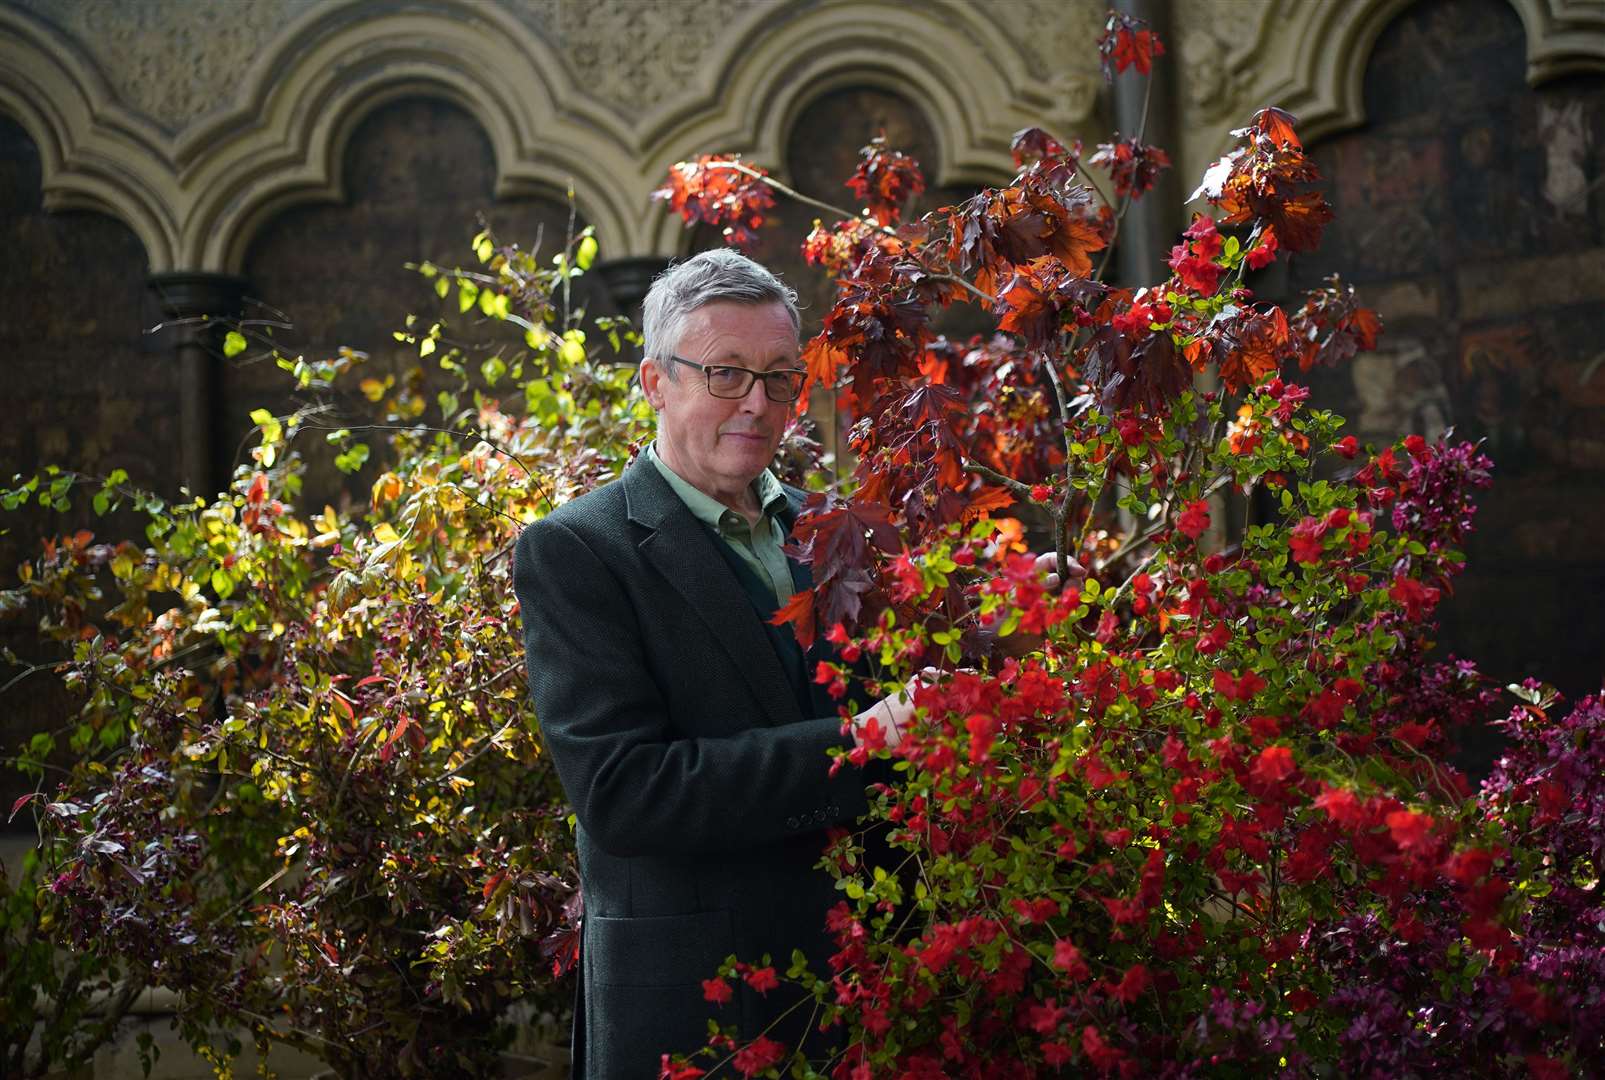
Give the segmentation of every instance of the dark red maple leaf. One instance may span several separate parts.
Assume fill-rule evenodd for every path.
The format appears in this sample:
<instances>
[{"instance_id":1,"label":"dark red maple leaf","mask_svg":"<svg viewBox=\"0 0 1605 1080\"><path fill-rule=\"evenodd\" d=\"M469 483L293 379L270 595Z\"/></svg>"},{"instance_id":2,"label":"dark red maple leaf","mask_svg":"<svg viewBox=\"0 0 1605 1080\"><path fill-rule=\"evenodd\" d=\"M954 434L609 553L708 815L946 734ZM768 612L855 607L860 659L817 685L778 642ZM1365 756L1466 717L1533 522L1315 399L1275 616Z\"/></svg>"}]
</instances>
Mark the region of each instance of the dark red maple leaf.
<instances>
[{"instance_id":1,"label":"dark red maple leaf","mask_svg":"<svg viewBox=\"0 0 1605 1080\"><path fill-rule=\"evenodd\" d=\"M1279 107L1269 106L1258 111L1247 128L1234 130L1232 134L1237 137L1242 137L1251 133L1263 136L1276 146L1290 145L1296 149L1302 148L1302 144L1295 131L1296 117Z\"/></svg>"},{"instance_id":2,"label":"dark red maple leaf","mask_svg":"<svg viewBox=\"0 0 1605 1080\"><path fill-rule=\"evenodd\" d=\"M1103 298L1108 289L1099 283L1073 273L1054 256L1043 256L1018 269L998 293L994 311L999 316L998 329L1019 335L1032 350L1049 350L1055 345L1068 321L1074 323L1077 313L1083 316Z\"/></svg>"},{"instance_id":3,"label":"dark red maple leaf","mask_svg":"<svg viewBox=\"0 0 1605 1080\"><path fill-rule=\"evenodd\" d=\"M1115 74L1134 66L1142 76L1150 73L1153 59L1164 53L1163 43L1157 34L1150 30L1146 22L1121 12L1110 11L1104 32L1099 41L1099 50L1102 61L1102 69L1106 81L1112 81Z\"/></svg>"},{"instance_id":4,"label":"dark red maple leaf","mask_svg":"<svg viewBox=\"0 0 1605 1080\"><path fill-rule=\"evenodd\" d=\"M1224 319L1211 329L1212 344L1221 380L1229 392L1236 393L1254 386L1277 371L1290 352L1290 336L1286 316L1279 307L1265 312L1243 309Z\"/></svg>"},{"instance_id":5,"label":"dark red maple leaf","mask_svg":"<svg viewBox=\"0 0 1605 1080\"><path fill-rule=\"evenodd\" d=\"M888 148L884 131L860 150L860 161L856 170L846 183L880 225L889 226L898 222L903 205L925 189L925 181L917 161L904 153Z\"/></svg>"},{"instance_id":6,"label":"dark red maple leaf","mask_svg":"<svg viewBox=\"0 0 1605 1080\"><path fill-rule=\"evenodd\" d=\"M1056 257L1076 277L1092 276L1091 253L1108 245L1091 196L1084 188L1061 186L1049 170L1033 167L1024 171L1014 184L1002 189L987 189L946 213L950 235L949 262L966 271L973 270L975 284L982 292L995 293L1001 280L1012 270L1047 254Z\"/></svg>"},{"instance_id":7,"label":"dark red maple leaf","mask_svg":"<svg viewBox=\"0 0 1605 1080\"><path fill-rule=\"evenodd\" d=\"M884 505L858 499L844 500L826 493L810 494L794 525L791 542L785 548L787 554L810 567L814 580L811 602L790 603L775 615L775 623L791 621L800 644L811 645L817 624L833 625L839 622L848 627L856 627L865 595L875 586L871 570L874 553L891 554L900 550L900 540ZM802 617L811 617L805 642Z\"/></svg>"},{"instance_id":8,"label":"dark red maple leaf","mask_svg":"<svg viewBox=\"0 0 1605 1080\"><path fill-rule=\"evenodd\" d=\"M1016 167L1022 167L1039 161L1052 166L1068 164L1073 167L1079 160L1082 145L1077 139L1068 147L1041 128L1029 127L1016 132L1011 139L1011 151Z\"/></svg>"},{"instance_id":9,"label":"dark red maple leaf","mask_svg":"<svg viewBox=\"0 0 1605 1080\"><path fill-rule=\"evenodd\" d=\"M1273 228L1281 246L1290 251L1307 251L1317 247L1323 230L1333 217L1330 207L1320 192L1304 190L1305 186L1320 179L1319 171L1304 153L1292 126L1295 119L1281 110L1267 109L1257 113L1253 124L1235 132L1249 141L1211 166L1191 199L1203 197L1223 209L1222 225L1236 225L1258 220Z\"/></svg>"},{"instance_id":10,"label":"dark red maple leaf","mask_svg":"<svg viewBox=\"0 0 1605 1080\"><path fill-rule=\"evenodd\" d=\"M1304 304L1290 321L1290 332L1301 370L1308 370L1314 366L1335 366L1351 359L1357 352L1375 350L1382 327L1381 320L1375 311L1360 306L1355 290L1333 274L1324 286L1309 293Z\"/></svg>"},{"instance_id":11,"label":"dark red maple leaf","mask_svg":"<svg viewBox=\"0 0 1605 1080\"><path fill-rule=\"evenodd\" d=\"M1161 413L1168 403L1192 385L1191 374L1186 358L1176 347L1169 332L1122 332L1115 324L1117 300L1111 297L1100 309L1096 317L1096 327L1083 355L1082 374L1107 408L1113 410L1135 409L1148 414Z\"/></svg>"},{"instance_id":12,"label":"dark red maple leaf","mask_svg":"<svg viewBox=\"0 0 1605 1080\"><path fill-rule=\"evenodd\" d=\"M763 181L738 170L739 157L734 155L704 155L691 162L680 162L671 167L666 183L651 193L653 199L667 201L672 211L680 214L687 224L707 223L721 228L727 243L745 247L756 238L756 231L763 223L765 213L775 205L772 191ZM754 172L767 175L761 168L743 165Z\"/></svg>"},{"instance_id":13,"label":"dark red maple leaf","mask_svg":"<svg viewBox=\"0 0 1605 1080\"><path fill-rule=\"evenodd\" d=\"M1118 195L1124 197L1138 198L1151 189L1159 173L1171 165L1168 154L1158 147L1145 144L1134 137L1112 143L1102 143L1088 161L1090 165L1108 169Z\"/></svg>"},{"instance_id":14,"label":"dark red maple leaf","mask_svg":"<svg viewBox=\"0 0 1605 1080\"><path fill-rule=\"evenodd\" d=\"M803 358L810 374L802 397L815 385L834 386L839 371L845 364L851 373L853 401L873 401L879 381L916 375L924 347L935 337L929 326L928 308L934 303L950 302L957 287L943 283L914 260L886 251L877 250L866 254L852 278L842 281L839 297L826 317L822 331L805 348Z\"/></svg>"}]
</instances>

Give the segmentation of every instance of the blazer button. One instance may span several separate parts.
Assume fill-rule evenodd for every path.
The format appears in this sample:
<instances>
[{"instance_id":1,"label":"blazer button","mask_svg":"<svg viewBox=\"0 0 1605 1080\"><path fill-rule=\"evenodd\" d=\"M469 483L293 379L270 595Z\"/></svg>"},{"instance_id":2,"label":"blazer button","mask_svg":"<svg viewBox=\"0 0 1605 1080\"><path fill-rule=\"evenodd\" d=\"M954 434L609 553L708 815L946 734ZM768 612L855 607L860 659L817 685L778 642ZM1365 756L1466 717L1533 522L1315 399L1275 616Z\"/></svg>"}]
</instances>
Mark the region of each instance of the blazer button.
<instances>
[{"instance_id":1,"label":"blazer button","mask_svg":"<svg viewBox=\"0 0 1605 1080\"><path fill-rule=\"evenodd\" d=\"M822 808L815 811L814 817L815 823L823 824L826 819L826 811Z\"/></svg>"},{"instance_id":2,"label":"blazer button","mask_svg":"<svg viewBox=\"0 0 1605 1080\"><path fill-rule=\"evenodd\" d=\"M799 827L797 818L794 816L786 819L786 828L795 830Z\"/></svg>"}]
</instances>

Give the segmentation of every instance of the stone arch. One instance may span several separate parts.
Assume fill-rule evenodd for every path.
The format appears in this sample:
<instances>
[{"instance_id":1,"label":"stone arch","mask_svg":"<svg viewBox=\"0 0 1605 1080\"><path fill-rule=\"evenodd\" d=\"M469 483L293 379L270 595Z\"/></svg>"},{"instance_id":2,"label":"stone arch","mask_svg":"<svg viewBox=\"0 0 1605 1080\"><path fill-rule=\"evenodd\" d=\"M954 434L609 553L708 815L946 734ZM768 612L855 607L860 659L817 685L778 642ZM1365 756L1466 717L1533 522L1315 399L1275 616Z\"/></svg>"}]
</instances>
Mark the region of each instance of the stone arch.
<instances>
[{"instance_id":1,"label":"stone arch","mask_svg":"<svg viewBox=\"0 0 1605 1080\"><path fill-rule=\"evenodd\" d=\"M707 150L732 150L775 161L788 120L812 87L852 81L895 88L921 101L937 127L944 165L934 183L988 181L1008 175L1007 136L1025 124L1044 123L1067 135L1081 134L1100 92L1092 67L1044 73L1042 58L1001 28L987 5L969 0L932 0L915 10L893 0L779 0L744 8L712 39L695 75L660 103L636 112L588 95L579 68L511 5L470 0L418 0L403 7L378 0L333 0L307 9L277 32L250 64L222 110L169 128L119 101L87 52L36 15L16 7L0 7L0 105L19 116L48 153L47 190L52 206L97 206L133 225L150 253L152 271L236 272L252 233L271 215L296 202L337 197L340 140L376 104L422 90L464 107L483 125L496 149L499 195L565 190L571 178L584 215L597 225L606 258L654 255L680 247L673 225L647 197L676 158ZM617 7L604 17L622 26L629 12Z\"/></svg>"},{"instance_id":2,"label":"stone arch","mask_svg":"<svg viewBox=\"0 0 1605 1080\"><path fill-rule=\"evenodd\" d=\"M767 165L780 162L791 121L818 94L847 85L873 86L912 98L931 120L940 148L941 171L929 179L936 185L994 182L1013 174L1007 139L1020 126L1043 124L1073 133L1090 119L1099 89L1093 78L1070 77L1061 85L1047 89L1031 80L1025 58L975 5L942 0L929 4L930 18L912 20L905 8L888 3L839 4L807 8L784 20L770 8L771 19L748 25L725 41L717 59L723 74L717 94L663 121L645 143L644 156L660 176L674 161L699 152L737 152ZM658 251L676 251L684 244L677 225L659 210L655 237Z\"/></svg>"},{"instance_id":3,"label":"stone arch","mask_svg":"<svg viewBox=\"0 0 1605 1080\"><path fill-rule=\"evenodd\" d=\"M170 208L171 185L161 159L166 140L158 127L117 104L97 68L64 36L20 9L0 5L0 108L18 121L40 150L45 209L49 210L84 209L106 214L129 226L141 242L154 269L169 266L177 243L177 226Z\"/></svg>"},{"instance_id":4,"label":"stone arch","mask_svg":"<svg viewBox=\"0 0 1605 1080\"><path fill-rule=\"evenodd\" d=\"M1325 4L1281 0L1280 10L1269 10L1259 23L1255 39L1232 52L1227 61L1233 83L1249 88L1236 97L1244 110L1273 103L1299 117L1301 135L1308 142L1364 124L1363 77L1380 33L1411 5L1412 0L1356 0ZM1586 71L1605 71L1605 9L1594 0L1506 0L1521 18L1526 34L1527 81L1532 87L1562 75ZM1211 132L1214 154L1232 144L1226 129ZM1232 117L1228 127L1240 126L1246 115Z\"/></svg>"},{"instance_id":5,"label":"stone arch","mask_svg":"<svg viewBox=\"0 0 1605 1080\"><path fill-rule=\"evenodd\" d=\"M359 4L317 10L292 27L250 72L237 108L186 133L178 149L179 164L198 197L185 231L184 257L199 264L236 270L253 230L278 211L301 201L337 198L341 139L377 106L402 96L436 96L462 107L481 124L491 139L498 167L497 195L563 192L572 179L582 211L610 246L631 247L629 178L635 171L619 121L542 74L563 68L548 46L500 9L458 0L441 0L419 10L374 9L374 18L361 18L373 5Z\"/></svg>"}]
</instances>

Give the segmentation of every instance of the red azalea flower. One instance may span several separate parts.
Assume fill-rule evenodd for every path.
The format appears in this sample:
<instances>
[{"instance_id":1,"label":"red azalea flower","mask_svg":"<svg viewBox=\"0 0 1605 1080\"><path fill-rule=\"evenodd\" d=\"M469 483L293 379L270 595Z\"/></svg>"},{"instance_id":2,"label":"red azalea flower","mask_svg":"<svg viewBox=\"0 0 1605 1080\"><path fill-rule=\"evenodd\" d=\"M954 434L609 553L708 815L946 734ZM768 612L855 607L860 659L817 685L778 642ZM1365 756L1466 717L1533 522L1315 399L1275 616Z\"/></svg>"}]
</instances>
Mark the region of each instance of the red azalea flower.
<instances>
[{"instance_id":1,"label":"red azalea flower","mask_svg":"<svg viewBox=\"0 0 1605 1080\"><path fill-rule=\"evenodd\" d=\"M761 1035L736 1052L732 1060L733 1067L744 1076L750 1077L762 1072L780 1063L786 1055L786 1047L780 1043Z\"/></svg>"},{"instance_id":2,"label":"red azalea flower","mask_svg":"<svg viewBox=\"0 0 1605 1080\"><path fill-rule=\"evenodd\" d=\"M753 969L746 974L745 980L757 993L764 994L779 987L779 982L775 970L771 965L766 967Z\"/></svg>"},{"instance_id":3,"label":"red azalea flower","mask_svg":"<svg viewBox=\"0 0 1605 1080\"><path fill-rule=\"evenodd\" d=\"M1198 500L1188 504L1177 520L1177 529L1195 541L1209 528L1211 521L1206 501Z\"/></svg>"}]
</instances>

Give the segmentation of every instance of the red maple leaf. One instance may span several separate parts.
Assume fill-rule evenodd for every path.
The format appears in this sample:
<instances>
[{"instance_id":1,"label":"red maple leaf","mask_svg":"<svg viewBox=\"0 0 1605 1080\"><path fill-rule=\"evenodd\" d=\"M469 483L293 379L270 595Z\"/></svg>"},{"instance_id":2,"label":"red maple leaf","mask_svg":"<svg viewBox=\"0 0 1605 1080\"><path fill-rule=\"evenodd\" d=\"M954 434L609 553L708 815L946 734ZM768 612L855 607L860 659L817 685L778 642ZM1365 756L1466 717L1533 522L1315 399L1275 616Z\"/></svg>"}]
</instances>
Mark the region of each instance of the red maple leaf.
<instances>
[{"instance_id":1,"label":"red maple leaf","mask_svg":"<svg viewBox=\"0 0 1605 1080\"><path fill-rule=\"evenodd\" d=\"M1068 148L1056 138L1036 126L1017 131L1011 139L1011 152L1016 166L1023 166L1040 161L1050 165L1073 164L1079 160L1081 146L1078 139Z\"/></svg>"},{"instance_id":2,"label":"red maple leaf","mask_svg":"<svg viewBox=\"0 0 1605 1080\"><path fill-rule=\"evenodd\" d=\"M1251 131L1262 135L1278 146L1291 145L1294 149L1301 148L1302 144L1295 130L1296 118L1284 110L1274 106L1270 106L1262 109L1255 114L1249 129L1234 131L1234 135L1241 136Z\"/></svg>"},{"instance_id":3,"label":"red maple leaf","mask_svg":"<svg viewBox=\"0 0 1605 1080\"><path fill-rule=\"evenodd\" d=\"M1108 169L1119 196L1137 198L1151 189L1160 172L1171 164L1168 154L1158 147L1141 143L1137 138L1131 138L1113 143L1100 144L1096 152L1088 160L1088 164Z\"/></svg>"},{"instance_id":4,"label":"red maple leaf","mask_svg":"<svg viewBox=\"0 0 1605 1080\"><path fill-rule=\"evenodd\" d=\"M1280 308L1272 307L1268 312L1259 312L1246 308L1235 317L1223 321L1212 330L1214 350L1221 379L1230 393L1240 392L1256 385L1277 371L1289 352L1289 326L1285 315Z\"/></svg>"},{"instance_id":5,"label":"red maple leaf","mask_svg":"<svg viewBox=\"0 0 1605 1080\"><path fill-rule=\"evenodd\" d=\"M1301 371L1316 366L1335 366L1347 361L1359 352L1375 350L1382 328L1381 320L1376 312L1361 306L1354 288L1333 274L1323 287L1311 291L1302 306L1290 321L1290 331L1294 340Z\"/></svg>"},{"instance_id":6,"label":"red maple leaf","mask_svg":"<svg viewBox=\"0 0 1605 1080\"><path fill-rule=\"evenodd\" d=\"M1223 210L1222 225L1237 225L1259 220L1273 229L1281 246L1290 251L1308 251L1317 246L1323 229L1332 219L1332 211L1320 193L1303 189L1320 178L1318 170L1303 151L1292 128L1292 118L1283 112L1262 111L1251 126L1235 132L1249 142L1211 165L1192 198L1205 197Z\"/></svg>"},{"instance_id":7,"label":"red maple leaf","mask_svg":"<svg viewBox=\"0 0 1605 1080\"><path fill-rule=\"evenodd\" d=\"M1111 11L1099 43L1103 72L1107 81L1112 81L1114 75L1133 67L1142 75L1148 75L1151 71L1153 59L1165 51L1160 37L1147 27L1147 23L1124 13Z\"/></svg>"},{"instance_id":8,"label":"red maple leaf","mask_svg":"<svg viewBox=\"0 0 1605 1080\"><path fill-rule=\"evenodd\" d=\"M809 603L795 600L775 615L776 621L794 620L794 632L801 630L805 615L812 617L811 632L821 620L828 626L839 622L849 627L856 626L864 596L875 586L870 568L875 553L892 554L900 550L900 540L884 505L855 499L849 502L820 492L809 496L793 528L793 541L785 547L786 553L811 567L815 585ZM810 631L807 645L814 639Z\"/></svg>"},{"instance_id":9,"label":"red maple leaf","mask_svg":"<svg viewBox=\"0 0 1605 1080\"><path fill-rule=\"evenodd\" d=\"M994 310L999 316L998 329L1021 336L1028 348L1047 351L1057 345L1062 331L1098 303L1107 292L1105 286L1074 273L1054 256L1043 256L1018 269L998 293Z\"/></svg>"},{"instance_id":10,"label":"red maple leaf","mask_svg":"<svg viewBox=\"0 0 1605 1080\"><path fill-rule=\"evenodd\" d=\"M1039 165L1026 169L1013 185L1000 189L987 189L947 212L947 222L950 236L949 261L963 271L973 270L975 286L983 292L996 293L998 279L1044 255L1054 255L1075 277L1090 277L1093 269L1090 253L1106 247L1101 220L1087 189L1061 184L1060 170L1044 169Z\"/></svg>"},{"instance_id":11,"label":"red maple leaf","mask_svg":"<svg viewBox=\"0 0 1605 1080\"><path fill-rule=\"evenodd\" d=\"M906 202L925 190L925 180L917 162L902 152L890 149L883 132L860 150L860 161L856 170L846 183L880 225L889 226L896 223Z\"/></svg>"},{"instance_id":12,"label":"red maple leaf","mask_svg":"<svg viewBox=\"0 0 1605 1080\"><path fill-rule=\"evenodd\" d=\"M666 183L652 193L652 198L664 201L689 224L705 223L720 227L727 242L739 246L750 245L756 238L756 229L763 224L765 212L775 206L773 195L767 184L737 168L740 159L734 155L704 155L691 162L680 162L671 167ZM742 167L766 176L765 170L751 166Z\"/></svg>"}]
</instances>

